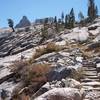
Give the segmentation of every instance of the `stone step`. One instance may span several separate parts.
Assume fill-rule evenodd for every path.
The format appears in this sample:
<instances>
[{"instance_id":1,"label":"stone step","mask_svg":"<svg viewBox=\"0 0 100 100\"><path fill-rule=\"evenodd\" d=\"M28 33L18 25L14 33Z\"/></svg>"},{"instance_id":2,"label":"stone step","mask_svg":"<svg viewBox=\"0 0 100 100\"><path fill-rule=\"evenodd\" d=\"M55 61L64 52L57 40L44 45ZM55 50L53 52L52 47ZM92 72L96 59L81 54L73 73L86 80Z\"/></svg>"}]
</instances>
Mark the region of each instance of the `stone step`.
<instances>
[{"instance_id":1,"label":"stone step","mask_svg":"<svg viewBox=\"0 0 100 100\"><path fill-rule=\"evenodd\" d=\"M95 71L87 71L89 70L85 71L87 70L83 71L86 73L97 73L96 69Z\"/></svg>"},{"instance_id":2,"label":"stone step","mask_svg":"<svg viewBox=\"0 0 100 100\"><path fill-rule=\"evenodd\" d=\"M84 71L96 71L96 68L84 68Z\"/></svg>"},{"instance_id":3,"label":"stone step","mask_svg":"<svg viewBox=\"0 0 100 100\"><path fill-rule=\"evenodd\" d=\"M84 97L86 98L82 100L100 100L100 96L98 97L99 96L95 97L94 98L94 99L89 98L91 97Z\"/></svg>"},{"instance_id":4,"label":"stone step","mask_svg":"<svg viewBox=\"0 0 100 100\"><path fill-rule=\"evenodd\" d=\"M84 78L94 79L98 79L98 76L96 74L95 76L87 75L88 76L84 76Z\"/></svg>"},{"instance_id":5,"label":"stone step","mask_svg":"<svg viewBox=\"0 0 100 100\"><path fill-rule=\"evenodd\" d=\"M86 79L81 79L81 82L93 82L98 81L99 83L100 80L98 79L94 79L84 78Z\"/></svg>"},{"instance_id":6,"label":"stone step","mask_svg":"<svg viewBox=\"0 0 100 100\"><path fill-rule=\"evenodd\" d=\"M87 76L97 76L97 74L95 73L85 73L82 75Z\"/></svg>"},{"instance_id":7,"label":"stone step","mask_svg":"<svg viewBox=\"0 0 100 100\"><path fill-rule=\"evenodd\" d=\"M92 86L83 86L83 90L86 91L99 91L100 93L100 87L93 88L95 87Z\"/></svg>"},{"instance_id":8,"label":"stone step","mask_svg":"<svg viewBox=\"0 0 100 100\"><path fill-rule=\"evenodd\" d=\"M87 92L93 91L100 92L100 88L92 88L90 89L82 89Z\"/></svg>"},{"instance_id":9,"label":"stone step","mask_svg":"<svg viewBox=\"0 0 100 100\"><path fill-rule=\"evenodd\" d=\"M96 68L96 66L90 65L83 65L83 67L92 68Z\"/></svg>"},{"instance_id":10,"label":"stone step","mask_svg":"<svg viewBox=\"0 0 100 100\"><path fill-rule=\"evenodd\" d=\"M84 86L89 86L96 87L100 87L100 82L88 82L86 83L84 82L80 83Z\"/></svg>"},{"instance_id":11,"label":"stone step","mask_svg":"<svg viewBox=\"0 0 100 100\"><path fill-rule=\"evenodd\" d=\"M84 71L84 74L83 75L89 76L93 76L97 75L97 72L95 71Z\"/></svg>"},{"instance_id":12,"label":"stone step","mask_svg":"<svg viewBox=\"0 0 100 100\"><path fill-rule=\"evenodd\" d=\"M100 91L100 87L96 88L91 89L94 91Z\"/></svg>"}]
</instances>

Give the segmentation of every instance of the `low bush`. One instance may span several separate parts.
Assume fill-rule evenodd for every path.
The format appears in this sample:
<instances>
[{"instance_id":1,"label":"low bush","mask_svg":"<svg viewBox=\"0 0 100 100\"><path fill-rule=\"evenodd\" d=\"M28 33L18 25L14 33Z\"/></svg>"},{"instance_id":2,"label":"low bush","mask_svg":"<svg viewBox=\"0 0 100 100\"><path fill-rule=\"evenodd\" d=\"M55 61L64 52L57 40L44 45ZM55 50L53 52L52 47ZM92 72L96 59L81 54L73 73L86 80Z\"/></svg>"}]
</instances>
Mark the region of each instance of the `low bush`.
<instances>
[{"instance_id":1,"label":"low bush","mask_svg":"<svg viewBox=\"0 0 100 100\"><path fill-rule=\"evenodd\" d=\"M11 71L17 75L15 75L17 80L17 78L18 78L25 82L26 83L31 84L33 82L41 82L42 80L46 82L46 74L49 72L50 68L50 64L35 64L29 65L27 61L18 61L14 62L11 66Z\"/></svg>"},{"instance_id":2,"label":"low bush","mask_svg":"<svg viewBox=\"0 0 100 100\"><path fill-rule=\"evenodd\" d=\"M56 52L60 50L60 46L59 46L54 43L49 43L49 45L48 43L46 47L37 49L35 54L34 57L35 58L37 58L44 54L51 53L52 52Z\"/></svg>"},{"instance_id":3,"label":"low bush","mask_svg":"<svg viewBox=\"0 0 100 100\"><path fill-rule=\"evenodd\" d=\"M46 76L46 75L50 70L50 65L48 64L34 64L30 66L29 66L26 71L26 72L21 75L24 77L22 77L24 81L29 83L32 84L35 82L37 83L42 81L45 82L47 81Z\"/></svg>"},{"instance_id":4,"label":"low bush","mask_svg":"<svg viewBox=\"0 0 100 100\"><path fill-rule=\"evenodd\" d=\"M29 92L28 94L29 96L31 92L32 94L36 92L39 88L47 82L47 75L51 69L50 64L34 64L30 65L26 62L28 61L18 61L14 62L11 66L11 71L15 73L15 77L17 81L18 80L20 79L20 82L23 83L21 87L27 87L29 88ZM16 90L16 88L14 91L12 95L12 98L20 98L19 92L21 88L19 87L20 88ZM14 100L18 100L20 99L16 99ZM33 88L30 88L31 87Z\"/></svg>"},{"instance_id":5,"label":"low bush","mask_svg":"<svg viewBox=\"0 0 100 100\"><path fill-rule=\"evenodd\" d=\"M32 64L35 60L37 58L43 55L48 53L57 52L63 49L63 47L55 44L56 43L50 42L52 43L48 43L46 46L46 47L36 49L36 53L34 54L33 54L32 58L29 59L29 63Z\"/></svg>"}]
</instances>

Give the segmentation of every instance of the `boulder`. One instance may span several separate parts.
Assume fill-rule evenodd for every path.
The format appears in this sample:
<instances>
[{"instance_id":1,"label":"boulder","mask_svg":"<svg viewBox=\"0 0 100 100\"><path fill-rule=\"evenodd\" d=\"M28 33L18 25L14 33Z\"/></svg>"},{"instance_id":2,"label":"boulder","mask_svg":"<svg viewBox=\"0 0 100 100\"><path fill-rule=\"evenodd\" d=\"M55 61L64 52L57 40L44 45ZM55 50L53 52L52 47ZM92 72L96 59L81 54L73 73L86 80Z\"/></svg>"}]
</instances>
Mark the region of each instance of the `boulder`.
<instances>
[{"instance_id":1,"label":"boulder","mask_svg":"<svg viewBox=\"0 0 100 100\"><path fill-rule=\"evenodd\" d=\"M77 88L78 89L82 88L82 87L81 83L75 80L76 79L69 78L65 78L67 79L62 79L62 81L65 86L66 87Z\"/></svg>"},{"instance_id":2,"label":"boulder","mask_svg":"<svg viewBox=\"0 0 100 100\"><path fill-rule=\"evenodd\" d=\"M55 33L54 29L50 28L48 28L48 31L47 29L49 40L51 38L55 38Z\"/></svg>"},{"instance_id":3,"label":"boulder","mask_svg":"<svg viewBox=\"0 0 100 100\"><path fill-rule=\"evenodd\" d=\"M78 35L78 41L83 42L87 41L88 37L89 37L89 33L85 31L83 31L81 30Z\"/></svg>"},{"instance_id":4,"label":"boulder","mask_svg":"<svg viewBox=\"0 0 100 100\"><path fill-rule=\"evenodd\" d=\"M40 88L32 97L32 99L33 99L39 96L48 91L52 89L52 88L49 82L48 82Z\"/></svg>"},{"instance_id":5,"label":"boulder","mask_svg":"<svg viewBox=\"0 0 100 100\"><path fill-rule=\"evenodd\" d=\"M64 46L66 45L66 41L64 40L62 41L54 43L57 45Z\"/></svg>"},{"instance_id":6,"label":"boulder","mask_svg":"<svg viewBox=\"0 0 100 100\"><path fill-rule=\"evenodd\" d=\"M64 78L69 77L71 76L74 71L75 73L75 69L73 68L59 67L60 68L56 68L52 70L51 70L47 76L48 81L51 81L58 80L58 81Z\"/></svg>"},{"instance_id":7,"label":"boulder","mask_svg":"<svg viewBox=\"0 0 100 100\"><path fill-rule=\"evenodd\" d=\"M52 89L57 88L69 87L74 88L81 89L82 87L81 83L75 80L70 78L65 78L67 79L63 79L60 81L56 81L48 82L39 89L32 97L32 98L36 98L36 97L41 95L46 92Z\"/></svg>"},{"instance_id":8,"label":"boulder","mask_svg":"<svg viewBox=\"0 0 100 100\"><path fill-rule=\"evenodd\" d=\"M83 59L83 57L79 56L81 57L76 57L76 61L82 63Z\"/></svg>"},{"instance_id":9,"label":"boulder","mask_svg":"<svg viewBox=\"0 0 100 100\"><path fill-rule=\"evenodd\" d=\"M66 34L62 34L61 37L61 38L66 40L66 39L70 40L74 40L82 42L88 41L87 40L89 36L89 34L86 28L83 28L79 30L77 27L76 29L75 29L70 33Z\"/></svg>"},{"instance_id":10,"label":"boulder","mask_svg":"<svg viewBox=\"0 0 100 100\"><path fill-rule=\"evenodd\" d=\"M83 93L78 90L79 89L71 88L55 88L51 90L36 98L34 100L83 100ZM30 99L32 100L34 99Z\"/></svg>"}]
</instances>

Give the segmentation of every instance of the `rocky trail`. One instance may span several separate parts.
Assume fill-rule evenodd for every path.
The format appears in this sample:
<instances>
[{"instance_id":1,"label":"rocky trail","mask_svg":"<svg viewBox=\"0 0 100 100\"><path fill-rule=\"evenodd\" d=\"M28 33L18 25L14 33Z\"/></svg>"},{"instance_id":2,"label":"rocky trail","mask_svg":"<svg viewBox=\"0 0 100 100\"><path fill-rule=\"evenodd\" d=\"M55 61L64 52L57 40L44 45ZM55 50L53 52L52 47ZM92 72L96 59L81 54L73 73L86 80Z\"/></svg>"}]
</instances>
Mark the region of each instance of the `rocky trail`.
<instances>
[{"instance_id":1,"label":"rocky trail","mask_svg":"<svg viewBox=\"0 0 100 100\"><path fill-rule=\"evenodd\" d=\"M98 75L98 69L96 64L91 61L83 61L84 73L83 74L84 78L82 80L81 78L81 83L83 86L83 87L87 93L87 95L86 95L84 100L100 100L100 94L99 96L100 92L100 79Z\"/></svg>"},{"instance_id":2,"label":"rocky trail","mask_svg":"<svg viewBox=\"0 0 100 100\"><path fill-rule=\"evenodd\" d=\"M28 96L30 98L28 100L70 100L83 100L100 100L100 17L95 20L95 21L91 26L81 27L82 28L77 27L73 29L61 31L61 32L56 34L52 28L48 30L48 38L46 38L42 43L41 41L43 37L41 35L41 30L37 31L38 27L36 30L30 28L30 30L26 31L24 30L26 29L17 30L17 32L11 33L6 33L0 34L0 100L1 100L2 96L1 95L5 91L7 92L7 96L5 96L6 100L10 100L13 98L14 94L14 89L18 95L18 99L12 99L12 100L27 100L24 98L24 97ZM23 60L28 61L29 65L28 63L25 67L24 62L22 62L17 64L14 62L19 61L19 63L22 59L23 56ZM14 72L11 71L11 65L15 65L15 69L19 68L18 69L18 70ZM24 84L26 80L31 82L29 84L24 86ZM54 95L56 95L61 98L60 99L56 99ZM32 76L29 79L23 76L29 76L27 75ZM32 75L30 73L30 68L34 69L32 70ZM25 99L19 99L19 97L22 97ZM33 73L37 73L37 74L33 76ZM54 97L55 99L47 99L49 98L53 98ZM15 76L19 74L18 78ZM49 67L46 66L48 65ZM44 84L39 84L42 83Z\"/></svg>"}]
</instances>

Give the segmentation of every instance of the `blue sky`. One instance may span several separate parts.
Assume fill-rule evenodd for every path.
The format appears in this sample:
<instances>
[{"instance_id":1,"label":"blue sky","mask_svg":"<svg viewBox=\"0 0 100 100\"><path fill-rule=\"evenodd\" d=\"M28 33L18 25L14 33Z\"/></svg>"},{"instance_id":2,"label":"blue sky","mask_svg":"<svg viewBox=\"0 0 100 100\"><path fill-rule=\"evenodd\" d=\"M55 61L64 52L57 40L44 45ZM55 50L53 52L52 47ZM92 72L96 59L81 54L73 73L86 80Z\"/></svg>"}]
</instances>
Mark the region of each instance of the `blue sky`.
<instances>
[{"instance_id":1,"label":"blue sky","mask_svg":"<svg viewBox=\"0 0 100 100\"><path fill-rule=\"evenodd\" d=\"M59 17L61 16L62 10L65 14L69 13L71 8L73 7L75 11L76 16L76 18L80 10L81 11L82 11L85 16L87 15L87 0L0 0L0 27L6 27L8 26L7 21L8 18L10 18L14 20L15 24L17 24L24 14L25 15L26 15L32 22L37 18L51 17L52 15L54 18L55 15ZM100 9L100 0L95 0L98 7ZM99 12L100 15L100 10Z\"/></svg>"}]
</instances>

